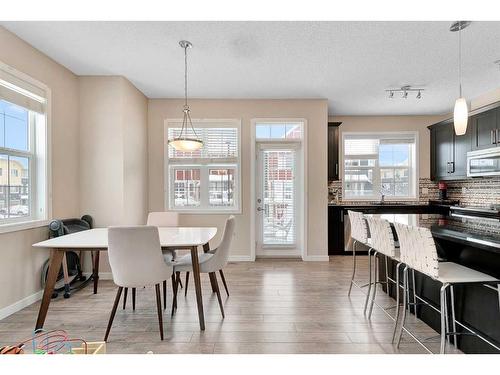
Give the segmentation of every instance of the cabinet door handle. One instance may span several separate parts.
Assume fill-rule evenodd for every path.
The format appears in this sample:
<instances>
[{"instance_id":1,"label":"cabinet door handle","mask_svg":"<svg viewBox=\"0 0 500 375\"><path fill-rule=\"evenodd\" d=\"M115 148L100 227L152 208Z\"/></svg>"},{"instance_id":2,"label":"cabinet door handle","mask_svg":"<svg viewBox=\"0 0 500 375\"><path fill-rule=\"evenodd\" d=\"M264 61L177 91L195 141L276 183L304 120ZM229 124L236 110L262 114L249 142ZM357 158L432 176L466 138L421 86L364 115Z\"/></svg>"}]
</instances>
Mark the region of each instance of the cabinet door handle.
<instances>
[{"instance_id":1,"label":"cabinet door handle","mask_svg":"<svg viewBox=\"0 0 500 375\"><path fill-rule=\"evenodd\" d=\"M337 176L338 178L338 173L339 173L338 169L340 168L338 168L339 166L337 162L335 165L335 173Z\"/></svg>"},{"instance_id":2,"label":"cabinet door handle","mask_svg":"<svg viewBox=\"0 0 500 375\"><path fill-rule=\"evenodd\" d=\"M455 162L450 162L450 173L454 173L455 171Z\"/></svg>"},{"instance_id":3,"label":"cabinet door handle","mask_svg":"<svg viewBox=\"0 0 500 375\"><path fill-rule=\"evenodd\" d=\"M496 136L495 138L495 130L491 130L490 133L490 142L491 144L495 144L496 143L495 140Z\"/></svg>"}]
</instances>

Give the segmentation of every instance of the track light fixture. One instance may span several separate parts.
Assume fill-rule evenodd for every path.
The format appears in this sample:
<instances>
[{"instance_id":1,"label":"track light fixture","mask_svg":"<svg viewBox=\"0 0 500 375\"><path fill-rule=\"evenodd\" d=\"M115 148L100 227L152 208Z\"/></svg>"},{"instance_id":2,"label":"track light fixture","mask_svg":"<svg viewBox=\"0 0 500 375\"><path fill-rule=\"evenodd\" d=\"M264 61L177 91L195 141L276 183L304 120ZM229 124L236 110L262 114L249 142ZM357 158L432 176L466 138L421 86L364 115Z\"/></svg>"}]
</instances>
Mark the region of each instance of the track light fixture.
<instances>
[{"instance_id":1,"label":"track light fixture","mask_svg":"<svg viewBox=\"0 0 500 375\"><path fill-rule=\"evenodd\" d=\"M416 92L416 99L421 99L422 97L422 91L426 91L422 88L414 88L409 85L405 85L400 88L386 89L385 91L389 93L389 98L392 99L394 98L394 93L401 93L401 98L406 99L408 98L408 94L412 92Z\"/></svg>"}]
</instances>

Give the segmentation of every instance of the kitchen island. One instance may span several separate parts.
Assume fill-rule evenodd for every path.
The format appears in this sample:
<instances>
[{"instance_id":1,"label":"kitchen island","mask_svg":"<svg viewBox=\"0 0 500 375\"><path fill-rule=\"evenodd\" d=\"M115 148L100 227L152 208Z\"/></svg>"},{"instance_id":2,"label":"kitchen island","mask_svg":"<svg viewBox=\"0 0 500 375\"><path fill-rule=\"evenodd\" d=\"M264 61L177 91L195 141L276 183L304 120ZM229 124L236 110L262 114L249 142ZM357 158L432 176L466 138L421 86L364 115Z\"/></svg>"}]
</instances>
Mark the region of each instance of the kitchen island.
<instances>
[{"instance_id":1,"label":"kitchen island","mask_svg":"<svg viewBox=\"0 0 500 375\"><path fill-rule=\"evenodd\" d=\"M481 218L461 218L437 214L374 214L391 222L399 222L411 225L425 227L431 230L437 246L439 255L443 260L454 262L485 273L500 279L500 222ZM457 320L465 324L479 333L494 344L500 347L500 291L497 286L487 286L480 284L455 286L455 303ZM415 272L415 288L411 285L411 295L415 292L422 298L436 307L439 307L439 289L441 285L425 275ZM458 348L467 353L498 353L498 351L476 337L468 335L460 335L458 339ZM425 304L417 305L417 316L437 331L441 328L439 314ZM388 276L395 278L395 262L389 261ZM379 261L381 282L385 276L385 262ZM396 287L391 283L388 292L392 297L396 297ZM457 327L458 332L464 332L461 328Z\"/></svg>"}]
</instances>

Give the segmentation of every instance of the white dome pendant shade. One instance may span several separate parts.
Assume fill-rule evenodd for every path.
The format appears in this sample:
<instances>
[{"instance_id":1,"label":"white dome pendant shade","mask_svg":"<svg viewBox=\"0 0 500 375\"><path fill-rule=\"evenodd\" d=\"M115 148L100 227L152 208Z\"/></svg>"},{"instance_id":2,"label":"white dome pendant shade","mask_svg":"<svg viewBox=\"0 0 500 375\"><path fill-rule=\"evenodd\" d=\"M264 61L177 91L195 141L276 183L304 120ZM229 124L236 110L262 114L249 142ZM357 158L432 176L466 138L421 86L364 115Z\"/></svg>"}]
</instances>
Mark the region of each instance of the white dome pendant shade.
<instances>
[{"instance_id":1,"label":"white dome pendant shade","mask_svg":"<svg viewBox=\"0 0 500 375\"><path fill-rule=\"evenodd\" d=\"M467 103L464 97L461 97L456 100L454 108L454 128L456 135L462 135L466 134L468 121L468 108Z\"/></svg>"},{"instance_id":2,"label":"white dome pendant shade","mask_svg":"<svg viewBox=\"0 0 500 375\"><path fill-rule=\"evenodd\" d=\"M178 43L184 49L185 61L185 74L184 78L185 82L185 101L183 109L183 119L182 126L179 136L172 139L168 140L168 144L178 151L186 152L190 152L198 150L203 147L203 141L199 139L193 126L190 114L190 109L188 104L187 87L187 49L192 47L192 44L188 41L183 40ZM188 136L188 129L190 126L192 133L195 137Z\"/></svg>"}]
</instances>

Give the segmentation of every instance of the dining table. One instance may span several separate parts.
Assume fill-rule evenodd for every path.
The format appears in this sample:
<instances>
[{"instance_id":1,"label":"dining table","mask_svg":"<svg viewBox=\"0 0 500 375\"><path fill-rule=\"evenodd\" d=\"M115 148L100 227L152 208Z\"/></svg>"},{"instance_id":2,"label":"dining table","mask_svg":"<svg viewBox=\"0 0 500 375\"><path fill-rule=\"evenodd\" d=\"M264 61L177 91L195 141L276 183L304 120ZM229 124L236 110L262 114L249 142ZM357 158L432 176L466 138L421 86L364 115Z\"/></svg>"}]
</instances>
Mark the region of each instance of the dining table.
<instances>
[{"instance_id":1,"label":"dining table","mask_svg":"<svg viewBox=\"0 0 500 375\"><path fill-rule=\"evenodd\" d=\"M108 245L108 228L95 228L53 238L33 244L32 246L38 249L47 249L51 251L50 263L42 298L35 326L35 330L43 328L54 289L66 251L82 251L93 252L93 268L94 294L96 294L99 277L99 251L107 251ZM162 250L190 250L193 269L192 271L195 285L200 330L205 330L205 326L202 296L198 250L201 246L204 252L210 251L209 243L215 236L218 228L212 227L158 227L160 243Z\"/></svg>"}]
</instances>

